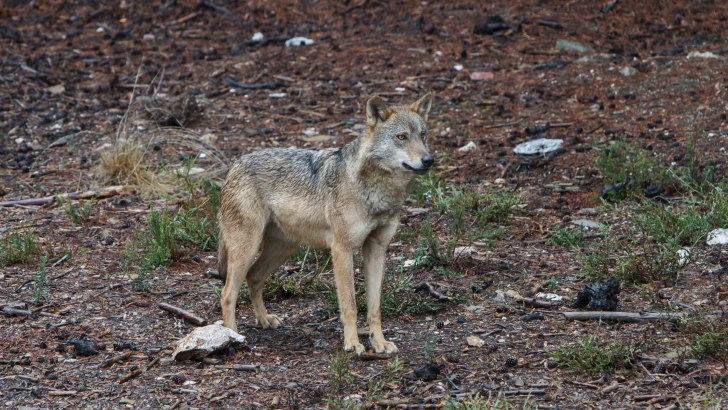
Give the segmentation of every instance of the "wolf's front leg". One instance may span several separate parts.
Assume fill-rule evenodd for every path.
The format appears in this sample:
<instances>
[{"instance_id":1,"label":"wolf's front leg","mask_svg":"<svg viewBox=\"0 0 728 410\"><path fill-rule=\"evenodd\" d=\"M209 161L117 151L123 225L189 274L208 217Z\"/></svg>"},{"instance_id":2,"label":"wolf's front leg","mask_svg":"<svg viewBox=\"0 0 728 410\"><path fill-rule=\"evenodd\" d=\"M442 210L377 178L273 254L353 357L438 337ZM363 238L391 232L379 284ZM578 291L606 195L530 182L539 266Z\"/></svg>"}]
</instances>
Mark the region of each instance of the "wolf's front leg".
<instances>
[{"instance_id":1,"label":"wolf's front leg","mask_svg":"<svg viewBox=\"0 0 728 410\"><path fill-rule=\"evenodd\" d=\"M357 312L355 296L355 288L353 266L353 252L351 248L335 240L331 248L334 266L334 271L337 294L340 308L340 315L344 330L344 349L347 351L353 351L359 354L364 353L364 346L359 342L356 323L357 317Z\"/></svg>"},{"instance_id":2,"label":"wolf's front leg","mask_svg":"<svg viewBox=\"0 0 728 410\"><path fill-rule=\"evenodd\" d=\"M380 307L382 284L385 273L386 251L389 243L396 230L398 223L398 218L393 218L388 224L372 232L365 242L363 247L364 265L364 272L366 284L367 306L367 320L369 328L370 342L377 353L395 353L399 350L395 344L386 340L382 331Z\"/></svg>"}]
</instances>

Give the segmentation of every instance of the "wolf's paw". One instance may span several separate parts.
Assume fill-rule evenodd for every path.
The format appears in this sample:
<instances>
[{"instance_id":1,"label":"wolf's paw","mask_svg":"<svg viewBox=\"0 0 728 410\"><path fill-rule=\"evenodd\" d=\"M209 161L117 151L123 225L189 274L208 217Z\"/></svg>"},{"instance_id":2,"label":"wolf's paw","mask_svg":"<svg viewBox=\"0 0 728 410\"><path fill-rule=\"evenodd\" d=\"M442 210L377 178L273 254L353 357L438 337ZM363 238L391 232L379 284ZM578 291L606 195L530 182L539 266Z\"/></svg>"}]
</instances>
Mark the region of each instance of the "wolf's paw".
<instances>
[{"instance_id":1,"label":"wolf's paw","mask_svg":"<svg viewBox=\"0 0 728 410\"><path fill-rule=\"evenodd\" d=\"M356 342L350 345L348 344L345 344L344 350L348 352L354 352L358 355L361 355L365 350L364 346L360 343Z\"/></svg>"},{"instance_id":2,"label":"wolf's paw","mask_svg":"<svg viewBox=\"0 0 728 410\"><path fill-rule=\"evenodd\" d=\"M392 342L384 340L380 341L376 341L370 340L370 342L376 353L383 353L388 354L397 353L398 349L396 345Z\"/></svg>"},{"instance_id":3,"label":"wolf's paw","mask_svg":"<svg viewBox=\"0 0 728 410\"><path fill-rule=\"evenodd\" d=\"M275 315L267 314L262 318L258 318L259 325L264 329L269 329L271 328L276 329L281 326L283 322L281 318Z\"/></svg>"}]
</instances>

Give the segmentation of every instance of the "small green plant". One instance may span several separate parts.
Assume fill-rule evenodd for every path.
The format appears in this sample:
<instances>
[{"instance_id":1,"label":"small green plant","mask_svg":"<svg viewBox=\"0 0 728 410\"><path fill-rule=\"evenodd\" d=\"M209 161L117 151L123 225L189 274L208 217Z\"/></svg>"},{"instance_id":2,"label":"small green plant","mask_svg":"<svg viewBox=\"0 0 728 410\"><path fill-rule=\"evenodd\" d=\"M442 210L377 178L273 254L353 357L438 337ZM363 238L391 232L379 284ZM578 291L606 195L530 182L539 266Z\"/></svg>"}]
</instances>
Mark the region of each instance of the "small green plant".
<instances>
[{"instance_id":1,"label":"small green plant","mask_svg":"<svg viewBox=\"0 0 728 410\"><path fill-rule=\"evenodd\" d=\"M583 226L579 226L572 229L557 226L555 231L551 232L549 238L553 244L569 248L578 248L584 246L586 242L584 234L585 230Z\"/></svg>"},{"instance_id":2,"label":"small green plant","mask_svg":"<svg viewBox=\"0 0 728 410\"><path fill-rule=\"evenodd\" d=\"M434 235L433 227L429 220L425 220L420 227L420 234L415 251L412 253L415 261L415 267L439 265L444 265L449 261L447 253L443 253L438 241Z\"/></svg>"},{"instance_id":3,"label":"small green plant","mask_svg":"<svg viewBox=\"0 0 728 410\"><path fill-rule=\"evenodd\" d=\"M145 258L152 268L165 267L172 263L172 258L178 249L177 231L174 225L174 219L169 210L166 208L159 212L154 210L150 211L148 218L148 226L151 237L144 241L145 253Z\"/></svg>"},{"instance_id":4,"label":"small green plant","mask_svg":"<svg viewBox=\"0 0 728 410\"><path fill-rule=\"evenodd\" d=\"M19 263L26 263L36 256L40 255L40 247L37 236L32 231L24 231L24 232L9 234L0 240L0 266L7 266Z\"/></svg>"},{"instance_id":5,"label":"small green plant","mask_svg":"<svg viewBox=\"0 0 728 410\"><path fill-rule=\"evenodd\" d=\"M459 401L449 395L442 409L449 410L518 410L535 409L536 407L531 400L527 400L522 403L516 404L508 400L490 396L486 399L480 396L480 392Z\"/></svg>"},{"instance_id":6,"label":"small green plant","mask_svg":"<svg viewBox=\"0 0 728 410\"><path fill-rule=\"evenodd\" d=\"M650 201L644 201L638 209L635 221L638 229L658 243L674 242L680 246L693 246L709 232L712 226L711 221L712 213L707 210L703 210L699 204L693 204L685 210L674 206L666 206Z\"/></svg>"},{"instance_id":7,"label":"small green plant","mask_svg":"<svg viewBox=\"0 0 728 410\"><path fill-rule=\"evenodd\" d=\"M728 320L724 316L702 315L695 314L683 318L680 324L679 329L688 337L689 343L685 353L693 358L720 357L725 355L728 350Z\"/></svg>"},{"instance_id":8,"label":"small green plant","mask_svg":"<svg viewBox=\"0 0 728 410\"><path fill-rule=\"evenodd\" d=\"M426 342L423 346L423 350L422 352L424 357L428 360L434 360L434 356L435 352L433 347L431 346L429 342Z\"/></svg>"},{"instance_id":9,"label":"small green plant","mask_svg":"<svg viewBox=\"0 0 728 410\"><path fill-rule=\"evenodd\" d=\"M552 353L550 356L562 365L575 370L582 370L591 373L600 373L606 371L611 371L620 369L633 359L633 349L629 346L614 340L609 341L598 338L595 334L578 340L572 345L562 346ZM628 364L626 367L632 367Z\"/></svg>"},{"instance_id":10,"label":"small green plant","mask_svg":"<svg viewBox=\"0 0 728 410\"><path fill-rule=\"evenodd\" d=\"M90 203L86 202L80 209L75 206L70 200L66 202L61 198L57 196L56 201L57 205L61 206L66 205L64 211L66 215L73 223L78 225L82 224L90 219L93 214L93 209Z\"/></svg>"},{"instance_id":11,"label":"small green plant","mask_svg":"<svg viewBox=\"0 0 728 410\"><path fill-rule=\"evenodd\" d=\"M43 254L40 258L39 264L34 279L34 284L32 292L34 304L36 305L40 305L43 298L44 298L46 285L48 284L48 279L46 275L47 266L47 256Z\"/></svg>"},{"instance_id":12,"label":"small green plant","mask_svg":"<svg viewBox=\"0 0 728 410\"><path fill-rule=\"evenodd\" d=\"M628 193L644 189L650 183L658 183L668 180L665 169L657 166L654 161L646 156L636 145L621 140L613 142L608 148L601 151L599 156L595 159L595 164L603 176L605 184L621 185L623 189L615 189L607 194L609 200L622 200L628 197Z\"/></svg>"},{"instance_id":13,"label":"small green plant","mask_svg":"<svg viewBox=\"0 0 728 410\"><path fill-rule=\"evenodd\" d=\"M332 356L329 362L329 370L331 375L329 395L327 402L331 404L339 391L349 385L355 379L349 368L352 354L343 351L339 351Z\"/></svg>"}]
</instances>

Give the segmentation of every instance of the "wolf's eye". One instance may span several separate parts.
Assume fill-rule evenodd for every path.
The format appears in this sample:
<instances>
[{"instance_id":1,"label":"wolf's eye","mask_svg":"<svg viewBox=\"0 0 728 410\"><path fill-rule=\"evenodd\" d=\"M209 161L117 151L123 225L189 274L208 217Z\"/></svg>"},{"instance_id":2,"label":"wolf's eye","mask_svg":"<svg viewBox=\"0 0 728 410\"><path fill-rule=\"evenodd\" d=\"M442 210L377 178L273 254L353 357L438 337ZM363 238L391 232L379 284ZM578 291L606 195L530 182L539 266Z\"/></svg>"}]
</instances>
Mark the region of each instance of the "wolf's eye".
<instances>
[{"instance_id":1,"label":"wolf's eye","mask_svg":"<svg viewBox=\"0 0 728 410\"><path fill-rule=\"evenodd\" d=\"M401 134L398 134L396 137L398 140L403 141L407 139L407 134L403 134L405 133Z\"/></svg>"}]
</instances>

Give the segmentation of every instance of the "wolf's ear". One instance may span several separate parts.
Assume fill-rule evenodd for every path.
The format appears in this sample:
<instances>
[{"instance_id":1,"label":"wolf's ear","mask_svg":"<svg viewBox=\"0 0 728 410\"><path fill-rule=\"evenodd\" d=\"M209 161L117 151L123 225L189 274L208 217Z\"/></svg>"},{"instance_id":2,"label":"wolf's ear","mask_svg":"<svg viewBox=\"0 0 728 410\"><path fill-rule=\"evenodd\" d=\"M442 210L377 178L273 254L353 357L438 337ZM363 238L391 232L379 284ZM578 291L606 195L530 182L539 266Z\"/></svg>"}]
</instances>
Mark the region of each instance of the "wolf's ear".
<instances>
[{"instance_id":1,"label":"wolf's ear","mask_svg":"<svg viewBox=\"0 0 728 410\"><path fill-rule=\"evenodd\" d=\"M423 120L427 121L429 112L431 108L432 102L432 93L428 92L427 94L417 101L410 106L412 110L423 118Z\"/></svg>"},{"instance_id":2,"label":"wolf's ear","mask_svg":"<svg viewBox=\"0 0 728 410\"><path fill-rule=\"evenodd\" d=\"M383 100L378 96L374 96L368 100L366 108L367 119L367 123L370 127L374 127L379 121L383 122L387 120L391 114L391 110L387 106Z\"/></svg>"}]
</instances>

